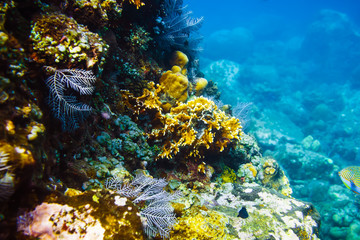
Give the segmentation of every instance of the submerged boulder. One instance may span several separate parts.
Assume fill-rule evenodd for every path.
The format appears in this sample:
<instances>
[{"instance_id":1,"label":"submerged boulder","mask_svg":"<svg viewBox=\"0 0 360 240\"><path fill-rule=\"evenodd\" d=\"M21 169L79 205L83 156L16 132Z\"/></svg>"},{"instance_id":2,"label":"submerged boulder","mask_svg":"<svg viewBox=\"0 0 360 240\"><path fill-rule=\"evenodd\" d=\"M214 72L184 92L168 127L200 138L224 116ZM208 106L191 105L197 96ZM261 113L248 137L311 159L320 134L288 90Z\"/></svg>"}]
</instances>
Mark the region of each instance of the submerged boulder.
<instances>
[{"instance_id":1,"label":"submerged boulder","mask_svg":"<svg viewBox=\"0 0 360 240\"><path fill-rule=\"evenodd\" d=\"M312 204L291 198L285 196L273 190L265 188L255 183L246 183L242 185L239 184L225 183L220 190L212 194L208 193L201 194L201 200L208 203L208 207L221 214L227 218L227 231L232 236L224 239L318 239L318 233L320 225L320 216ZM245 209L248 214L244 214ZM226 221L222 218L222 222Z\"/></svg>"}]
</instances>

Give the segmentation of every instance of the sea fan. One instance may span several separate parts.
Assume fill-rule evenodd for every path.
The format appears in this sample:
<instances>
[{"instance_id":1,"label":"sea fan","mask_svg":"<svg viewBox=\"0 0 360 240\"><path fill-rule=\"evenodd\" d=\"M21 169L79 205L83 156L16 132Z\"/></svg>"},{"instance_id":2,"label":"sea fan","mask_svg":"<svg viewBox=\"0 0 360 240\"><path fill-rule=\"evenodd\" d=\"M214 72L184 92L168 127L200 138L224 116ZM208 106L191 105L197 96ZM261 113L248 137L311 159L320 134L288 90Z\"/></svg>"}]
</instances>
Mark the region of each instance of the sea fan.
<instances>
[{"instance_id":1,"label":"sea fan","mask_svg":"<svg viewBox=\"0 0 360 240\"><path fill-rule=\"evenodd\" d=\"M68 69L58 70L48 67L47 70L50 70L55 73L47 79L46 83L50 90L49 99L49 104L55 117L61 120L62 124L64 130L72 130L78 128L80 123L91 113L91 107L87 105L77 101L76 96L73 95L70 90L77 92L81 95L91 95L94 89L93 84L96 80L96 78L91 71L87 71L78 69Z\"/></svg>"},{"instance_id":2,"label":"sea fan","mask_svg":"<svg viewBox=\"0 0 360 240\"><path fill-rule=\"evenodd\" d=\"M166 49L170 49L175 50L181 50L189 55L193 55L202 50L197 46L203 38L197 34L197 30L202 26L203 18L193 18L189 16L193 13L191 11L187 11L187 5L183 6L183 0L164 0L163 6L164 10L164 17L162 22L162 31L158 40L160 42L159 46L161 46Z\"/></svg>"},{"instance_id":3,"label":"sea fan","mask_svg":"<svg viewBox=\"0 0 360 240\"><path fill-rule=\"evenodd\" d=\"M133 181L128 184L122 184L120 180L116 178L112 178L106 181L105 186L111 189L116 189L119 194L127 197L134 198L133 202L135 203L146 202L147 204L145 208L140 211L140 213L145 233L150 237L154 237L158 234L163 238L168 238L169 236L171 227L176 223L176 218L171 205L170 201L174 200L181 197L181 193L177 192L174 194L170 194L163 189L168 183L163 179L156 179L148 177L143 174L137 174Z\"/></svg>"}]
</instances>

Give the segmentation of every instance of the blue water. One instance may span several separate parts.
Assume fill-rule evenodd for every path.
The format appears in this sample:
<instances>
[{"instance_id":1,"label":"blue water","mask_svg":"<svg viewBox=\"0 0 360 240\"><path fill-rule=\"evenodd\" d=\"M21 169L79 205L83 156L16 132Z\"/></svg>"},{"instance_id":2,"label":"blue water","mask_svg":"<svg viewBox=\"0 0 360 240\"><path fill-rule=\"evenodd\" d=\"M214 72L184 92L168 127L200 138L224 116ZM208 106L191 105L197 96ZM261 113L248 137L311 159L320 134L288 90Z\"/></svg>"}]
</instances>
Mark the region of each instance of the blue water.
<instances>
[{"instance_id":1,"label":"blue water","mask_svg":"<svg viewBox=\"0 0 360 240\"><path fill-rule=\"evenodd\" d=\"M288 25L292 25L298 31L303 31L314 18L318 14L319 10L327 8L346 13L355 23L360 23L360 5L359 1L353 0L319 0L315 1L309 0L288 0L229 0L224 2L200 0L185 0L183 4L188 5L188 9L192 11L194 16L199 17L204 16L206 20L203 25L201 31L205 36L217 30L234 28L240 26L248 26L258 19L265 15L271 15L280 17L285 21L278 25L280 29Z\"/></svg>"},{"instance_id":2,"label":"blue water","mask_svg":"<svg viewBox=\"0 0 360 240\"><path fill-rule=\"evenodd\" d=\"M360 164L360 38L360 2L353 0L282 1L268 0L233 0L220 2L198 1L185 1L195 17L203 16L205 20L201 32L204 37L202 44L204 50L200 55L201 69L206 78L216 82L222 94L221 101L232 104L251 102L253 107L247 131L256 137L265 155L275 157L287 173L294 191L294 196L303 200L313 202L322 215L321 239L360 239L360 220L357 196L346 189L338 175L338 171L347 166Z\"/></svg>"}]
</instances>

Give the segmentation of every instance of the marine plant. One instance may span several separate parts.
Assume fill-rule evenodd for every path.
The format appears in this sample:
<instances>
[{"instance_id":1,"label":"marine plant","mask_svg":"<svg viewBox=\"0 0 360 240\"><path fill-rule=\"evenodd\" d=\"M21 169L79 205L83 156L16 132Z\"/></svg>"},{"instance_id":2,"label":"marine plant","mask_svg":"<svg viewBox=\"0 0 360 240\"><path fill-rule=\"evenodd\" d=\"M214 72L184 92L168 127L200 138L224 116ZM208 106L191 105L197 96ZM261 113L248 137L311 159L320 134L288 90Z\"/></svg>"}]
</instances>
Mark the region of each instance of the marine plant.
<instances>
[{"instance_id":1,"label":"marine plant","mask_svg":"<svg viewBox=\"0 0 360 240\"><path fill-rule=\"evenodd\" d=\"M158 234L163 238L168 238L172 227L176 222L176 218L171 205L170 201L174 200L180 197L180 192L176 192L173 194L168 193L163 189L168 183L163 179L157 179L146 176L140 172L129 184L123 184L122 181L117 178L111 178L106 183L106 188L118 190L117 193L126 197L133 198L132 203L138 204L142 202L147 202L146 207L141 210L140 214L143 224L145 233L150 237L154 237Z\"/></svg>"},{"instance_id":2,"label":"marine plant","mask_svg":"<svg viewBox=\"0 0 360 240\"><path fill-rule=\"evenodd\" d=\"M94 89L93 84L96 80L96 78L91 71L87 71L79 69L66 69L58 70L47 66L47 70L55 72L45 81L50 90L49 99L49 104L55 117L61 120L62 124L64 130L72 130L78 128L80 123L91 113L91 107L83 103L77 101L76 97L72 94L66 95L66 90L72 89L82 95L91 95Z\"/></svg>"}]
</instances>

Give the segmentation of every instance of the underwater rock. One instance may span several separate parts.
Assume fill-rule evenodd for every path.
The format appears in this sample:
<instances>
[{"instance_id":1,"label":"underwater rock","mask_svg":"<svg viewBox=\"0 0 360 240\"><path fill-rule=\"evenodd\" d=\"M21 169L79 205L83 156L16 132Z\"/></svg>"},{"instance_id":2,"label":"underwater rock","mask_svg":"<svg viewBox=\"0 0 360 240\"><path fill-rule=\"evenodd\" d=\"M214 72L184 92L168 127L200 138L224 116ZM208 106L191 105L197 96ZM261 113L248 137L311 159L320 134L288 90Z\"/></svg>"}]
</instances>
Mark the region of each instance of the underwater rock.
<instances>
[{"instance_id":1,"label":"underwater rock","mask_svg":"<svg viewBox=\"0 0 360 240\"><path fill-rule=\"evenodd\" d=\"M322 81L327 82L332 81L337 82L341 79L349 79L353 70L358 64L358 62L360 46L359 42L360 38L358 31L355 25L346 14L336 11L328 9L321 10L317 20L312 23L305 37L301 47L300 54L303 60L311 61L315 65L313 74L321 76L317 78L317 82ZM327 68L327 71L322 70Z\"/></svg>"},{"instance_id":2,"label":"underwater rock","mask_svg":"<svg viewBox=\"0 0 360 240\"><path fill-rule=\"evenodd\" d=\"M214 61L212 62L206 67L202 70L207 78L211 78L214 82L216 82L219 87L223 90L223 89L236 86L236 82L242 74L243 68L241 65L235 62L228 60L217 60L219 61Z\"/></svg>"},{"instance_id":3,"label":"underwater rock","mask_svg":"<svg viewBox=\"0 0 360 240\"><path fill-rule=\"evenodd\" d=\"M318 179L327 179L331 176L334 176L336 172L333 160L327 157L322 154L304 149L301 145L288 143L277 146L278 147L272 151L273 152L269 151L265 154L269 154L279 161L279 162L288 172L292 179L299 179L310 178L314 177L313 173L314 169L321 169L323 174L319 174L315 177Z\"/></svg>"},{"instance_id":4,"label":"underwater rock","mask_svg":"<svg viewBox=\"0 0 360 240\"><path fill-rule=\"evenodd\" d=\"M262 187L255 183L246 183L242 185L227 183L226 185L233 185L225 191L219 189L215 194L205 193L200 194L201 201L208 202L207 207L220 213L229 220L228 226L228 230L232 236L227 239L266 239L270 238L281 239L303 239L303 236L307 236L310 239L318 239L318 233L320 225L320 215L311 204L287 197L272 190ZM238 212L242 207L246 207L248 214L248 218L244 218L238 217Z\"/></svg>"},{"instance_id":5,"label":"underwater rock","mask_svg":"<svg viewBox=\"0 0 360 240\"><path fill-rule=\"evenodd\" d=\"M254 135L259 144L264 150L276 148L280 143L280 145L284 143L289 142L301 141L304 137L302 132L300 128L289 119L287 115L275 110L271 110L265 109L261 111L257 117L252 119L252 127L250 132Z\"/></svg>"}]
</instances>

